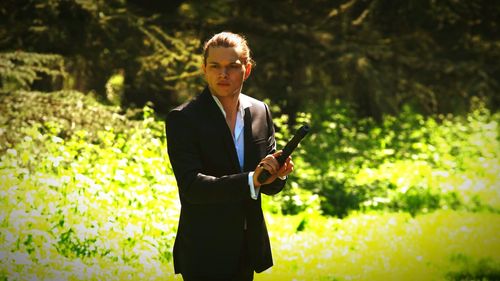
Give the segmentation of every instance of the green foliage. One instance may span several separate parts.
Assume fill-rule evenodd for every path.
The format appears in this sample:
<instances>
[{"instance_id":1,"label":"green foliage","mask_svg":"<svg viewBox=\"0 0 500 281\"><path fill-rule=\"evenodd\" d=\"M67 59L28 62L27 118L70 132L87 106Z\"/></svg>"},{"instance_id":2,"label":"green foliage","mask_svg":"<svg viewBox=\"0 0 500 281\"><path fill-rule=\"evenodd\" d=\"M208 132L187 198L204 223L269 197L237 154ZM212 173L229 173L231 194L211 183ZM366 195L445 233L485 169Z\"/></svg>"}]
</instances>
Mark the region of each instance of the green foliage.
<instances>
[{"instance_id":1,"label":"green foliage","mask_svg":"<svg viewBox=\"0 0 500 281\"><path fill-rule=\"evenodd\" d=\"M121 105L124 97L124 78L123 71L121 71L111 76L106 83L105 87L106 89L106 97L107 101L114 105L118 105L117 106Z\"/></svg>"},{"instance_id":2,"label":"green foliage","mask_svg":"<svg viewBox=\"0 0 500 281\"><path fill-rule=\"evenodd\" d=\"M246 1L150 1L30 0L18 1L6 0L0 4L0 50L7 52L51 53L63 56L69 77L68 87L83 92L95 91L104 98L106 84L110 77L121 70L124 74L123 105L141 107L148 102L153 102L157 113L166 113L169 109L197 93L204 84L200 76L201 48L202 42L216 32L229 30L245 34L258 64L246 85L245 92L259 98L268 97L292 117L298 111L306 111L308 104L330 99L337 99L354 104L356 115L381 121L385 114L398 115L406 104L423 114L466 112L473 98L478 97L486 101L487 107L495 111L499 107L500 69L494 62L500 59L498 23L500 8L485 0L453 1L431 1L413 0L394 2L383 0L327 1L323 0L276 2L264 0Z\"/></svg>"},{"instance_id":3,"label":"green foliage","mask_svg":"<svg viewBox=\"0 0 500 281\"><path fill-rule=\"evenodd\" d=\"M137 74L138 76L135 87L150 88L154 91L160 92L165 90L176 91L179 100L171 99L169 103L175 104L188 98L190 94L201 90L200 80L201 72L202 57L198 50L200 43L199 39L190 37L186 34L179 33L172 35L167 34L158 26L152 26L146 27L140 26L139 29L145 38L145 45L151 52L139 58L141 65ZM198 78L198 83L193 83L193 78ZM154 84L149 87L148 84Z\"/></svg>"},{"instance_id":4,"label":"green foliage","mask_svg":"<svg viewBox=\"0 0 500 281\"><path fill-rule=\"evenodd\" d=\"M151 108L145 108L143 120L133 122L115 112L115 108L105 107L76 92L44 93L19 93L8 96L17 100L8 100L9 106L14 101L19 101L21 105L38 105L26 115L17 115L14 110L7 111L7 122L2 124L0 164L0 179L2 183L0 198L2 206L0 245L2 275L21 280L44 279L81 280L124 280L141 279L147 272L148 280L161 280L174 276L170 267L171 253L179 212L175 182L168 160L162 123L156 122ZM42 105L50 109L32 116ZM72 126L61 120L71 120L75 122ZM38 103L41 99L48 99L51 103ZM45 115L53 118L36 118Z\"/></svg>"},{"instance_id":5,"label":"green foliage","mask_svg":"<svg viewBox=\"0 0 500 281\"><path fill-rule=\"evenodd\" d=\"M120 99L110 98L116 104L134 108L141 107L150 102L159 109L166 110L173 105L186 98L187 93L199 91L201 84L200 73L198 68L201 57L198 50L200 41L192 30L182 28L171 22L170 14L175 16L178 3L168 1L158 5L163 6L161 16L149 10L148 4L137 1L48 1L29 0L21 2L5 1L0 4L0 50L11 52L18 50L32 54L54 53L63 59L68 76L65 87L83 92L94 92L103 99L110 93L111 85L107 83L111 77L117 73L122 73L124 80ZM41 88L36 85L23 90L38 90L51 91L60 90L60 87L48 86ZM35 79L34 74L30 72L28 77L20 77L24 79ZM13 86L8 91L19 89Z\"/></svg>"},{"instance_id":6,"label":"green foliage","mask_svg":"<svg viewBox=\"0 0 500 281\"><path fill-rule=\"evenodd\" d=\"M482 258L477 261L473 259L468 256L461 254L457 254L451 256L451 261L457 265L453 266L454 268L456 267L455 271L451 271L447 274L448 280L496 280L500 279L500 265L494 260L490 258Z\"/></svg>"},{"instance_id":7,"label":"green foliage","mask_svg":"<svg viewBox=\"0 0 500 281\"><path fill-rule=\"evenodd\" d=\"M305 209L300 204L294 205L286 198L297 198L302 196L294 191L305 189L302 193L309 192L319 197L321 210L324 214L346 217L351 211L368 210L386 210L407 212L413 215L443 208L500 211L500 199L495 191L498 187L500 166L500 145L498 131L499 114L492 114L478 101L465 118L448 116L425 117L406 108L399 116L385 116L380 124L370 119L356 119L352 110L338 101L326 101L310 110L315 115L299 114L294 126L298 126L303 122L310 122L313 130L293 156L297 171L290 176L291 185L297 187L288 190L278 199L281 203L281 214L295 214ZM282 147L290 134L286 127L289 122L288 118L278 118L276 123L278 128L278 147ZM313 204L310 208L317 208L317 200ZM279 109L275 107L275 115L279 114Z\"/></svg>"},{"instance_id":8,"label":"green foliage","mask_svg":"<svg viewBox=\"0 0 500 281\"><path fill-rule=\"evenodd\" d=\"M0 136L0 150L3 151L14 146L17 142L22 141L25 134L24 129L37 127L41 134L49 133L64 139L69 138L75 134L84 134L92 144L99 141L99 134L103 131L110 131L123 136L128 129L140 126L136 123L130 122L125 115L121 115L119 107L103 107L90 96L74 91L62 91L49 93L22 91L0 95L0 110L3 114L0 118L0 124L3 132ZM156 135L161 134L163 130L158 129Z\"/></svg>"},{"instance_id":9,"label":"green foliage","mask_svg":"<svg viewBox=\"0 0 500 281\"><path fill-rule=\"evenodd\" d=\"M391 118L379 127L369 120L352 121L342 103L325 103L327 111L316 111L324 120L316 120L316 115L298 114L294 127L288 128L289 117L277 115L278 145L282 146L299 123L310 122L314 131L299 147L293 158L297 167L283 192L273 197L263 196L266 219L273 247L274 268L256 276L255 280L428 280L497 279L500 261L499 214L491 212L498 209L498 115L479 107L465 118L443 118L438 121L412 114ZM76 92L19 92L1 95L0 160L0 203L2 207L0 220L0 280L181 280L173 272L171 255L180 209L175 181L167 155L163 123L156 121L153 109L145 106L133 121L113 106L103 106L89 96ZM403 131L412 129L414 122L420 124L416 135ZM343 220L322 215L331 213L343 216ZM430 212L434 208L449 209ZM350 145L347 150L339 146Z\"/></svg>"},{"instance_id":10,"label":"green foliage","mask_svg":"<svg viewBox=\"0 0 500 281\"><path fill-rule=\"evenodd\" d=\"M499 215L488 213L473 213L441 210L433 213L413 217L405 213L387 213L373 212L353 214L341 220L317 215L304 216L300 215L294 216L267 215L266 219L269 227L275 265L269 270L256 276L256 280L420 280L497 280L500 260L499 251ZM297 231L297 227L303 223L305 217L308 222L302 231Z\"/></svg>"},{"instance_id":11,"label":"green foliage","mask_svg":"<svg viewBox=\"0 0 500 281\"><path fill-rule=\"evenodd\" d=\"M17 90L26 90L30 89L34 81L38 79L43 75L47 76L54 80L59 77L61 79L66 75L63 63L64 63L63 56L52 54L46 54L30 53L19 51L0 54L0 93L8 93Z\"/></svg>"}]
</instances>

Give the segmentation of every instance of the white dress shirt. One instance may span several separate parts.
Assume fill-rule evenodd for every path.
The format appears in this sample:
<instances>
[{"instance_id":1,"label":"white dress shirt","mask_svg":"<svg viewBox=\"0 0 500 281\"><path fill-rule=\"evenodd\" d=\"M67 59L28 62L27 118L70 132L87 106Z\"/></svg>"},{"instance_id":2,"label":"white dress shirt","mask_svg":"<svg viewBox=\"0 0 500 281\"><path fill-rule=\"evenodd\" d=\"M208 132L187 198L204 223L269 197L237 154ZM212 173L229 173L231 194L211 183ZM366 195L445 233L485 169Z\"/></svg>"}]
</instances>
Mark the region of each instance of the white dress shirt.
<instances>
[{"instance_id":1,"label":"white dress shirt","mask_svg":"<svg viewBox=\"0 0 500 281\"><path fill-rule=\"evenodd\" d=\"M237 154L239 162L240 170L243 171L244 163L244 121L245 109L251 105L245 102L240 98L238 104L238 109L236 118L236 122L234 130L233 140ZM254 188L253 176L254 172L253 171L248 174L248 183L250 190L250 194L252 199L257 200L260 189L260 187ZM226 113L220 101L216 96L212 95L214 100L220 109L225 119L226 117Z\"/></svg>"}]
</instances>

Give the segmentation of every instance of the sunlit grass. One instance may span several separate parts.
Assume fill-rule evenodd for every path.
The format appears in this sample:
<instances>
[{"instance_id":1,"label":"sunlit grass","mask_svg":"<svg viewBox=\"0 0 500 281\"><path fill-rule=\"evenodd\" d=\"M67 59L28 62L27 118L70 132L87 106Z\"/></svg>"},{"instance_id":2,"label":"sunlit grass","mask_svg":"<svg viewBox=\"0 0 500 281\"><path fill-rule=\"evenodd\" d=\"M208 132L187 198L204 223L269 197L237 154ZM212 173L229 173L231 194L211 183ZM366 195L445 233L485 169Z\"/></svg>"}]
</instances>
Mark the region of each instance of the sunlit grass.
<instances>
[{"instance_id":1,"label":"sunlit grass","mask_svg":"<svg viewBox=\"0 0 500 281\"><path fill-rule=\"evenodd\" d=\"M336 171L333 158L323 150L312 151L317 156L325 156L326 162L308 163L299 154L293 159L300 168L295 174L306 178L309 189L291 178L284 192L274 197L263 196L263 203L272 244L275 267L255 276L258 280L500 280L500 167L497 116L490 123L476 116L466 123L455 121L439 125L433 121L415 131L407 124L413 134L422 135L412 146L417 146L415 157L385 158L375 159L377 165L368 165L367 159L353 165L348 158ZM0 280L181 280L173 273L172 251L180 210L176 183L169 164L162 123L152 120L151 112L146 110L145 119L128 125L116 131L110 127L64 131L63 125L56 122L23 122L29 125L14 128L16 135L23 136L11 143L7 130L0 126ZM346 192L341 199L364 198L362 203L340 206L348 211L343 219L321 215L323 204L343 204L343 200L325 201L324 191L333 188ZM368 146L375 153L385 154L387 150L359 140L359 152ZM335 134L323 134L325 143L336 143ZM289 216L281 215L283 210L299 214ZM372 189L373 193L363 194L364 188ZM446 195L457 193L456 201ZM406 142L395 145L406 148ZM373 143L384 141L375 137Z\"/></svg>"},{"instance_id":2,"label":"sunlit grass","mask_svg":"<svg viewBox=\"0 0 500 281\"><path fill-rule=\"evenodd\" d=\"M492 270L500 273L500 215L487 213L467 213L452 211L438 211L434 213L414 217L403 213L377 213L352 215L345 219L341 220L316 216L294 216L290 217L267 215L268 223L272 240L275 264L273 268L261 274L256 275L256 280L446 280L447 274L457 271L466 270L466 266L472 266L481 261L490 261ZM296 228L304 218L307 222L304 231L297 232ZM469 264L460 263L460 258L469 262Z\"/></svg>"}]
</instances>

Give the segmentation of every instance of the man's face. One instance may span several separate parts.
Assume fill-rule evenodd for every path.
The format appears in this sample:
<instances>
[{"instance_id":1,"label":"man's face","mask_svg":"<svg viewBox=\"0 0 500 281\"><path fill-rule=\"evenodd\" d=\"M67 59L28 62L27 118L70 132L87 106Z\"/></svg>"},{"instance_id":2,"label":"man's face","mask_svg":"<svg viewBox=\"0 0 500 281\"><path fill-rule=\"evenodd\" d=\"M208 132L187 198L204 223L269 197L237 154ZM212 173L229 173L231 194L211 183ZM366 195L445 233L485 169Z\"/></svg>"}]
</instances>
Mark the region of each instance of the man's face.
<instances>
[{"instance_id":1,"label":"man's face","mask_svg":"<svg viewBox=\"0 0 500 281\"><path fill-rule=\"evenodd\" d=\"M236 48L216 47L211 47L207 50L208 54L205 65L203 65L203 69L205 77L212 94L219 97L226 97L240 94L244 80L249 76L251 68L250 64L245 65L243 61L241 61L238 50Z\"/></svg>"}]
</instances>

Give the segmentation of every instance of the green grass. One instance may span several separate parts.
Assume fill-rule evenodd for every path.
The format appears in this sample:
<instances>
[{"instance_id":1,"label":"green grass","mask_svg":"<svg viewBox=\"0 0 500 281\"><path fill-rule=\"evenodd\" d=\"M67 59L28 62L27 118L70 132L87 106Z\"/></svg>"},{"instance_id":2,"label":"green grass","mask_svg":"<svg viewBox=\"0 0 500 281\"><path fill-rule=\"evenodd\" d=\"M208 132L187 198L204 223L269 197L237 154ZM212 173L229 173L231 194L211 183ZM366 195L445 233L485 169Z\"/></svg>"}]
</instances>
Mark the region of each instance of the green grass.
<instances>
[{"instance_id":1,"label":"green grass","mask_svg":"<svg viewBox=\"0 0 500 281\"><path fill-rule=\"evenodd\" d=\"M417 136L418 143L426 149L411 151L405 137L393 146L401 148L403 155L370 159L365 157L387 150L378 148L379 138L358 139L360 153L334 165L337 158L321 149L311 148L311 164L299 152L293 160L300 168L280 195L263 199L273 250L275 266L263 273L255 275L258 280L500 280L500 171L498 127L499 113L492 118L473 118L466 123L457 122L441 125L432 122L416 129L409 122L406 130L397 133L415 134L421 131L431 140ZM174 276L171 255L180 209L176 184L169 164L162 123L154 120L150 109L144 109L144 120L131 121L97 104L88 107L67 108L75 104L62 95L63 104L57 114L50 115L35 108L18 116L16 108L11 108L6 116L0 116L0 280L180 280L180 276ZM362 200L344 206L348 211L343 219L320 215L325 203L331 207L353 198ZM25 98L30 105L45 105L36 98L49 98L59 99L57 95L30 93L15 97L20 99L3 104L21 106ZM331 193L333 201L321 201L323 189L342 193ZM324 133L325 144L336 143L335 134ZM62 120L75 120L74 126ZM295 215L284 216L284 209ZM353 134L353 141L362 134ZM300 184L309 184L310 190Z\"/></svg>"},{"instance_id":2,"label":"green grass","mask_svg":"<svg viewBox=\"0 0 500 281\"><path fill-rule=\"evenodd\" d=\"M0 240L1 274L12 280L144 280L175 280L171 261L168 257L171 245L161 243L174 235L178 206L166 203L175 193L175 187L171 184L165 188L156 187L154 192L147 188L137 188L131 191L145 204L141 209L128 203L130 192L85 192L81 190L63 197L57 194L57 187L50 185L45 187L21 181L12 180L5 183L17 183L1 191L3 211ZM326 218L313 213L293 216L266 214L268 226L272 242L275 264L270 270L256 275L256 280L444 280L458 274L465 274L469 277L489 273L498 278L500 274L500 215L489 213L471 213L444 210L414 217L404 213L380 213L354 214L344 219ZM298 232L299 224L303 230Z\"/></svg>"},{"instance_id":3,"label":"green grass","mask_svg":"<svg viewBox=\"0 0 500 281\"><path fill-rule=\"evenodd\" d=\"M454 272L465 272L478 267L475 263L488 261L488 270L496 274L496 278L500 277L500 215L488 213L469 213L453 211L439 211L414 217L404 213L373 213L352 215L342 220L311 215L286 217L267 215L274 253L275 265L271 270L257 275L256 280L445 280ZM304 219L306 222L305 231L297 232L297 227ZM461 263L456 260L461 257L463 258ZM482 272L476 272L478 277Z\"/></svg>"}]
</instances>

